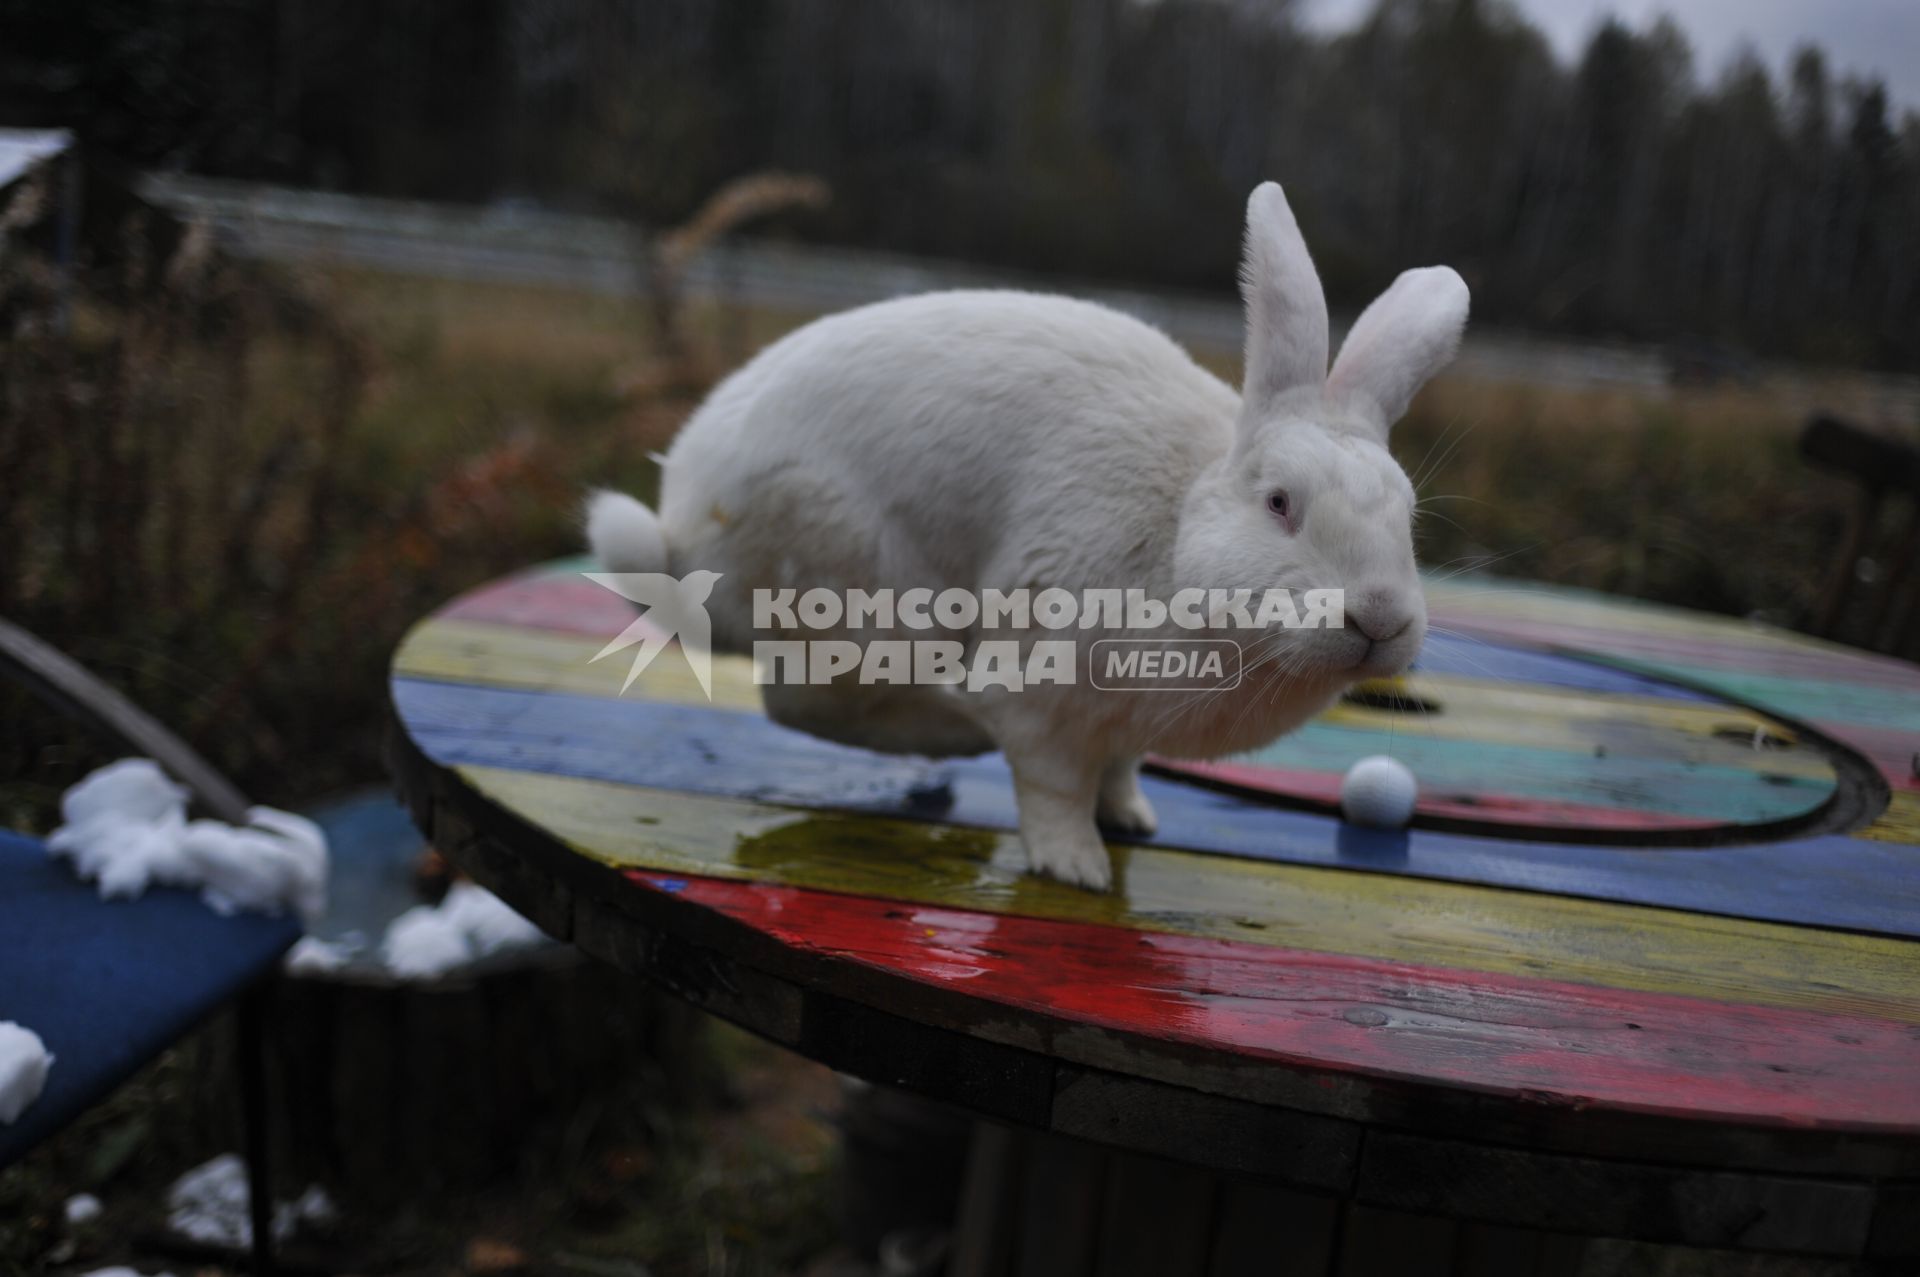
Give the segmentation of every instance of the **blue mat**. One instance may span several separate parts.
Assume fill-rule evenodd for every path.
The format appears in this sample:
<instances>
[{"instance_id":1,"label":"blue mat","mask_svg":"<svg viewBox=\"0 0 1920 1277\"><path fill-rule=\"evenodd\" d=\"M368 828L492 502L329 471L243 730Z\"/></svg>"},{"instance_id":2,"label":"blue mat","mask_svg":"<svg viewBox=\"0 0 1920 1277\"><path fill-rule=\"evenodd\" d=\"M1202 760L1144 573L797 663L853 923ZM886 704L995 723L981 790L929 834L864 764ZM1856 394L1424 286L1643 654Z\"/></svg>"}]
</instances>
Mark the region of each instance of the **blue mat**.
<instances>
[{"instance_id":1,"label":"blue mat","mask_svg":"<svg viewBox=\"0 0 1920 1277\"><path fill-rule=\"evenodd\" d=\"M220 917L187 890L151 889L137 901L102 902L92 886L78 881L68 863L51 859L39 840L0 830L0 1020L13 1020L38 1033L56 1058L42 1095L13 1125L0 1125L0 1167L10 1164L38 1142L66 1125L250 983L267 975L302 932L298 918L248 914Z\"/></svg>"}]
</instances>

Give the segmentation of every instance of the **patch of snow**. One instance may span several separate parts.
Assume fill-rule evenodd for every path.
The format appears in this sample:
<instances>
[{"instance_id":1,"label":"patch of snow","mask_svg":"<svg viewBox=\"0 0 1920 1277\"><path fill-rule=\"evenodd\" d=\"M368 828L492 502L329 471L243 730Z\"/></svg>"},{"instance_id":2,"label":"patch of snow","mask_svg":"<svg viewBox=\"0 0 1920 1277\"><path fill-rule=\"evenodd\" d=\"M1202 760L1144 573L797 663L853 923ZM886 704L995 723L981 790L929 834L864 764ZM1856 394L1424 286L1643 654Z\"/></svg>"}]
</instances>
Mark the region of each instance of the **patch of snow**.
<instances>
[{"instance_id":1,"label":"patch of snow","mask_svg":"<svg viewBox=\"0 0 1920 1277\"><path fill-rule=\"evenodd\" d=\"M96 1195L82 1193L69 1198L64 1205L64 1217L68 1224L82 1224L97 1218L102 1212L102 1203Z\"/></svg>"},{"instance_id":2,"label":"patch of snow","mask_svg":"<svg viewBox=\"0 0 1920 1277\"><path fill-rule=\"evenodd\" d=\"M416 906L397 917L389 926L380 946L383 960L390 971L407 978L432 978L498 951L535 944L543 939L543 932L492 893L469 880L455 883L438 906Z\"/></svg>"},{"instance_id":3,"label":"patch of snow","mask_svg":"<svg viewBox=\"0 0 1920 1277\"><path fill-rule=\"evenodd\" d=\"M37 1033L11 1021L0 1022L0 1124L11 1124L39 1098L54 1059Z\"/></svg>"},{"instance_id":4,"label":"patch of snow","mask_svg":"<svg viewBox=\"0 0 1920 1277\"><path fill-rule=\"evenodd\" d=\"M297 1219L302 1222L325 1225L338 1219L338 1210L331 1198L321 1186L311 1184L306 1191L290 1205Z\"/></svg>"},{"instance_id":5,"label":"patch of snow","mask_svg":"<svg viewBox=\"0 0 1920 1277\"><path fill-rule=\"evenodd\" d=\"M495 894L470 881L462 881L453 885L441 903L440 912L451 914L455 922L469 938L477 953L482 956L506 949L521 947L540 942L545 936L536 925L515 911Z\"/></svg>"},{"instance_id":6,"label":"patch of snow","mask_svg":"<svg viewBox=\"0 0 1920 1277\"><path fill-rule=\"evenodd\" d=\"M314 936L303 936L287 953L283 961L283 969L290 974L303 974L324 973L340 969L352 959L352 950L341 944L324 940Z\"/></svg>"},{"instance_id":7,"label":"patch of snow","mask_svg":"<svg viewBox=\"0 0 1920 1277\"><path fill-rule=\"evenodd\" d=\"M435 977L472 961L475 955L466 937L432 906L421 905L408 910L391 923L382 942L381 952L384 963L395 974L410 978Z\"/></svg>"},{"instance_id":8,"label":"patch of snow","mask_svg":"<svg viewBox=\"0 0 1920 1277\"><path fill-rule=\"evenodd\" d=\"M117 1266L93 1270L82 1277L145 1277L139 1270L123 1266ZM152 1277L174 1277L171 1273L152 1274Z\"/></svg>"},{"instance_id":9,"label":"patch of snow","mask_svg":"<svg viewBox=\"0 0 1920 1277\"><path fill-rule=\"evenodd\" d=\"M200 888L204 901L222 915L242 910L276 912L291 907L310 923L324 911L328 856L325 837L313 821L267 807L250 808L245 828L213 820L186 820L188 791L171 781L151 759L123 759L89 774L62 797L63 825L47 839L51 853L71 859L81 878L97 883L102 899L137 898L152 884Z\"/></svg>"},{"instance_id":10,"label":"patch of snow","mask_svg":"<svg viewBox=\"0 0 1920 1277\"><path fill-rule=\"evenodd\" d=\"M236 1154L222 1154L183 1174L168 1191L168 1226L177 1234L202 1244L231 1248L248 1248L252 1241L246 1162ZM335 1218L336 1210L328 1195L317 1184L293 1201L274 1204L271 1229L276 1242L290 1238L302 1223L324 1224Z\"/></svg>"}]
</instances>

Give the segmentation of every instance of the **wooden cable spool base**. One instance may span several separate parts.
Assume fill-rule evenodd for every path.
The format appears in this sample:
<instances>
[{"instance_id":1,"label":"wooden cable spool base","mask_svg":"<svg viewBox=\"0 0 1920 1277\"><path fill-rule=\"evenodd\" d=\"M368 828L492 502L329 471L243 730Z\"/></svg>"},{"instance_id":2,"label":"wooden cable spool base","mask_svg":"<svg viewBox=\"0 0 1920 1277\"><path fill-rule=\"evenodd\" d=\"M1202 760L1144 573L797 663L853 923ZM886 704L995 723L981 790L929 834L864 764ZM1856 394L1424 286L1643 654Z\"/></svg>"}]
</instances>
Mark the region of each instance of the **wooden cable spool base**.
<instances>
[{"instance_id":1,"label":"wooden cable spool base","mask_svg":"<svg viewBox=\"0 0 1920 1277\"><path fill-rule=\"evenodd\" d=\"M991 1125L977 1148L972 1241L1060 1167L1084 1199L1075 1218L1130 1228L1151 1200L1184 1201L1184 1258L1159 1269L1124 1266L1146 1243L1094 1242L1091 1272L1270 1272L1255 1238L1223 1269L1212 1246L1264 1209L1301 1221L1340 1201L1326 1252L1339 1273L1434 1271L1372 1258L1395 1236L1468 1272L1473 1255L1559 1255L1546 1234L1900 1263L1920 1257L1920 825L1918 670L1774 632L1564 592L1478 590L1449 626L1490 636L1431 645L1470 664L1417 671L1410 690L1446 708L1424 727L1353 722L1397 707L1355 704L1306 730L1376 753L1417 746L1439 802L1473 796L1472 815L1428 811L1404 834L1355 830L1318 811L1287 757L1245 760L1264 774L1144 782L1162 822L1152 842L1113 845L1117 890L1099 896L1025 876L1003 764L993 757L948 762L887 758L803 738L766 722L744 663L717 662L711 703L684 672L652 666L623 700L621 670L588 659L632 617L616 600L560 564L475 592L415 628L395 659L390 766L415 819L447 856L556 936L829 1067L968 1109ZM964 1256L972 1274L1020 1274L1030 1231L1016 1226L1018 1244ZM1624 830L1608 843L1555 834L1554 822ZM1518 816L1503 829L1464 826L1489 811Z\"/></svg>"}]
</instances>

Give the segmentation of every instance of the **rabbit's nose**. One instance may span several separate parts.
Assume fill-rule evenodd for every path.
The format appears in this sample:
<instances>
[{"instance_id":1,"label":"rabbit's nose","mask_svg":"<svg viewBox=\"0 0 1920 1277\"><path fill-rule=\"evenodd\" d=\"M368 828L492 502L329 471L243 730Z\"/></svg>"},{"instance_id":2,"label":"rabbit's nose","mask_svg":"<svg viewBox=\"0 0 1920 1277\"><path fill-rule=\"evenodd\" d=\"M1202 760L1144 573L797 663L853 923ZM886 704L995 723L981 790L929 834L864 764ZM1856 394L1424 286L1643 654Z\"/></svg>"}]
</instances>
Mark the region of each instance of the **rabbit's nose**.
<instances>
[{"instance_id":1,"label":"rabbit's nose","mask_svg":"<svg viewBox=\"0 0 1920 1277\"><path fill-rule=\"evenodd\" d=\"M1412 612L1403 602L1399 593L1391 589L1375 587L1357 591L1350 597L1346 611L1347 622L1372 643L1376 644L1390 641L1406 631L1415 621Z\"/></svg>"}]
</instances>

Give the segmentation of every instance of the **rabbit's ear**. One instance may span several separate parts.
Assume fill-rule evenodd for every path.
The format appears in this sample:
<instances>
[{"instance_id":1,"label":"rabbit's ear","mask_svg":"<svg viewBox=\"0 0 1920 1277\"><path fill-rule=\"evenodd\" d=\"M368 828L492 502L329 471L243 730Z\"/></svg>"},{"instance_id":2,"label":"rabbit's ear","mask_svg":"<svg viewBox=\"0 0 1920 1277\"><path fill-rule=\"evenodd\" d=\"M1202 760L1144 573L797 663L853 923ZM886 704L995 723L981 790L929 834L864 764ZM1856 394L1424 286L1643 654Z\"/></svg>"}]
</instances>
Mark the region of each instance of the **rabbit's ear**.
<instances>
[{"instance_id":1,"label":"rabbit's ear","mask_svg":"<svg viewBox=\"0 0 1920 1277\"><path fill-rule=\"evenodd\" d=\"M1252 419L1258 420L1279 396L1303 386L1319 387L1326 376L1329 345L1327 312L1321 283L1293 214L1279 184L1268 181L1258 186L1248 200L1241 284L1246 313L1244 403Z\"/></svg>"},{"instance_id":2,"label":"rabbit's ear","mask_svg":"<svg viewBox=\"0 0 1920 1277\"><path fill-rule=\"evenodd\" d=\"M1461 277L1449 267L1430 267L1406 271L1360 315L1345 339L1326 384L1329 397L1347 403L1376 422L1382 437L1405 412L1417 390L1455 356L1468 315L1470 293Z\"/></svg>"}]
</instances>

